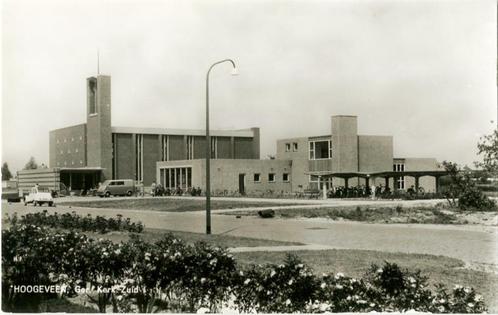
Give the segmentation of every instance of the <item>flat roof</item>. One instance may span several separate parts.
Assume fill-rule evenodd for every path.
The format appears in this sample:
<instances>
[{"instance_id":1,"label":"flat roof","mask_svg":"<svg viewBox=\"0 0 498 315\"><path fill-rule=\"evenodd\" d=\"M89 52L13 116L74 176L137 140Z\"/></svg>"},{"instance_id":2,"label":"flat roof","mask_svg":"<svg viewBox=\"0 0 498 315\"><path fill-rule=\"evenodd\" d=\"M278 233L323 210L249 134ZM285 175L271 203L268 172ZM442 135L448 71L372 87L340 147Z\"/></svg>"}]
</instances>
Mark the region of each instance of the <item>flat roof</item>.
<instances>
[{"instance_id":1,"label":"flat roof","mask_svg":"<svg viewBox=\"0 0 498 315\"><path fill-rule=\"evenodd\" d=\"M91 172L102 171L106 168L98 167L62 167L58 169L62 172L66 171L69 172L73 171L84 172Z\"/></svg>"},{"instance_id":2,"label":"flat roof","mask_svg":"<svg viewBox=\"0 0 498 315\"><path fill-rule=\"evenodd\" d=\"M314 171L306 172L304 173L309 175L324 176L330 176L343 178L358 177L366 178L367 177L387 177L410 176L443 176L448 174L448 172L444 170L428 170L426 171L398 171L370 172L343 172L321 171Z\"/></svg>"},{"instance_id":3,"label":"flat roof","mask_svg":"<svg viewBox=\"0 0 498 315\"><path fill-rule=\"evenodd\" d=\"M150 134L173 135L178 135L201 136L205 136L206 132L205 129L181 129L159 128L152 128L130 127L111 127L112 133L142 134ZM245 137L254 137L254 132L250 129L243 129L239 130L210 130L210 136Z\"/></svg>"}]
</instances>

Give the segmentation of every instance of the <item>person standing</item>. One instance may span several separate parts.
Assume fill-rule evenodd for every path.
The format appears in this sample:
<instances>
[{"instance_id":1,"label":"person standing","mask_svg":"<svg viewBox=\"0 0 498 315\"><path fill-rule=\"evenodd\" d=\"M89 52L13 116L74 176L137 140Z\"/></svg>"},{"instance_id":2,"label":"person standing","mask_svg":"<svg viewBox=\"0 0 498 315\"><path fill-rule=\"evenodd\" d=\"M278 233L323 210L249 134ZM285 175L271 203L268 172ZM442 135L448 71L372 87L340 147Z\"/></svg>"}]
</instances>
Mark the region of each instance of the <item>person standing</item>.
<instances>
[{"instance_id":1,"label":"person standing","mask_svg":"<svg viewBox=\"0 0 498 315\"><path fill-rule=\"evenodd\" d=\"M156 192L156 186L155 182L152 182L151 187L151 196L154 197Z\"/></svg>"}]
</instances>

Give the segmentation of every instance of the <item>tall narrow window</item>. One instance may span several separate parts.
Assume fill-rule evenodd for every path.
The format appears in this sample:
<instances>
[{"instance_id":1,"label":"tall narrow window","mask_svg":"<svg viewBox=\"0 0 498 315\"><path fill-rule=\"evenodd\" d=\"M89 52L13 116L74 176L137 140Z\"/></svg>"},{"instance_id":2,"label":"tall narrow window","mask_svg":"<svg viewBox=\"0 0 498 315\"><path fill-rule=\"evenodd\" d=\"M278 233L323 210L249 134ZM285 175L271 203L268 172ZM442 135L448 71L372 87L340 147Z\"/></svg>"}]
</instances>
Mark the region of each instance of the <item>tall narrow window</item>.
<instances>
[{"instance_id":1,"label":"tall narrow window","mask_svg":"<svg viewBox=\"0 0 498 315\"><path fill-rule=\"evenodd\" d=\"M97 105L96 107L97 100L96 102L97 96L97 81L95 78L91 78L88 83L89 84L88 89L89 114L96 114L97 112Z\"/></svg>"},{"instance_id":2,"label":"tall narrow window","mask_svg":"<svg viewBox=\"0 0 498 315\"><path fill-rule=\"evenodd\" d=\"M143 135L141 134L137 134L136 137L136 144L135 142L136 148L136 180L139 181L143 181Z\"/></svg>"},{"instance_id":3,"label":"tall narrow window","mask_svg":"<svg viewBox=\"0 0 498 315\"><path fill-rule=\"evenodd\" d=\"M117 147L116 149L117 143L116 139L117 135L116 134L112 134L112 175L112 179L116 179L117 177L117 173L116 169L117 163Z\"/></svg>"},{"instance_id":4,"label":"tall narrow window","mask_svg":"<svg viewBox=\"0 0 498 315\"><path fill-rule=\"evenodd\" d=\"M217 159L217 143L217 137L211 137L211 158Z\"/></svg>"},{"instance_id":5,"label":"tall narrow window","mask_svg":"<svg viewBox=\"0 0 498 315\"><path fill-rule=\"evenodd\" d=\"M187 149L186 147L187 155L187 160L192 160L194 157L194 137L192 136L187 136L187 145L186 143Z\"/></svg>"},{"instance_id":6,"label":"tall narrow window","mask_svg":"<svg viewBox=\"0 0 498 315\"><path fill-rule=\"evenodd\" d=\"M309 158L310 160L314 160L315 158L315 151L314 142L310 142L309 145Z\"/></svg>"},{"instance_id":7,"label":"tall narrow window","mask_svg":"<svg viewBox=\"0 0 498 315\"><path fill-rule=\"evenodd\" d=\"M164 161L168 161L169 159L169 153L168 140L168 136L166 135L162 135L161 144L162 151L161 149L161 160Z\"/></svg>"}]
</instances>

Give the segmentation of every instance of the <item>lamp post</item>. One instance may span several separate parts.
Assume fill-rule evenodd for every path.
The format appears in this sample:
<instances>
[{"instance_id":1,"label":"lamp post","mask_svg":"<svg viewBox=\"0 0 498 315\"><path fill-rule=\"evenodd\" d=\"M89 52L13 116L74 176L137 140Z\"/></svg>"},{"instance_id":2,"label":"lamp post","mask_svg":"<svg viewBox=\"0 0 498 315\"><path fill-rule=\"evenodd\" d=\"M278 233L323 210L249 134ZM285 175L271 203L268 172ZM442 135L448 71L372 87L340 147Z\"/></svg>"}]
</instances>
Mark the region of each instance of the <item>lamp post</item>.
<instances>
[{"instance_id":1,"label":"lamp post","mask_svg":"<svg viewBox=\"0 0 498 315\"><path fill-rule=\"evenodd\" d=\"M225 59L220 61L213 63L207 72L206 79L206 145L206 207L206 234L211 234L211 202L210 173L211 144L211 140L209 130L209 76L212 69L215 66L222 63L229 62L233 65L232 75L239 75L234 61L230 59Z\"/></svg>"}]
</instances>

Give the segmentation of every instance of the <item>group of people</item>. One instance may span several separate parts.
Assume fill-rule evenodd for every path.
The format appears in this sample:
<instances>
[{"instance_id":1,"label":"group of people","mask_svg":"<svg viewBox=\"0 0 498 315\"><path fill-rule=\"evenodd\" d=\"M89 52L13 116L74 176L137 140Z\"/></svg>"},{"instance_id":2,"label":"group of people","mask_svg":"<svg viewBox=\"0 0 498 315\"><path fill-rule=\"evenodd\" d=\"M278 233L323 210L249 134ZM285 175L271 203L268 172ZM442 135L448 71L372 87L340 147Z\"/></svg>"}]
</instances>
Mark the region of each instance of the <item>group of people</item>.
<instances>
[{"instance_id":1,"label":"group of people","mask_svg":"<svg viewBox=\"0 0 498 315\"><path fill-rule=\"evenodd\" d=\"M328 191L327 196L330 198L360 198L371 197L373 198L388 195L392 192L389 187L385 187L380 184L376 186L372 185L371 187L364 185L346 187L344 186L340 186L334 187Z\"/></svg>"},{"instance_id":2,"label":"group of people","mask_svg":"<svg viewBox=\"0 0 498 315\"><path fill-rule=\"evenodd\" d=\"M392 192L389 186L383 186L380 184L376 186L374 185L370 186L362 185L349 187L341 186L334 187L328 190L327 194L328 198L365 198L369 197L373 198L388 197L392 196ZM418 194L423 194L424 190L421 188L417 191L413 185L405 191L411 196Z\"/></svg>"},{"instance_id":3,"label":"group of people","mask_svg":"<svg viewBox=\"0 0 498 315\"><path fill-rule=\"evenodd\" d=\"M171 195L181 196L185 194L187 195L196 196L201 196L201 192L202 192L200 187L194 188L196 187L190 187L185 191L179 186L173 189L163 187L160 183L156 185L154 181L151 186L151 196L173 196Z\"/></svg>"}]
</instances>

